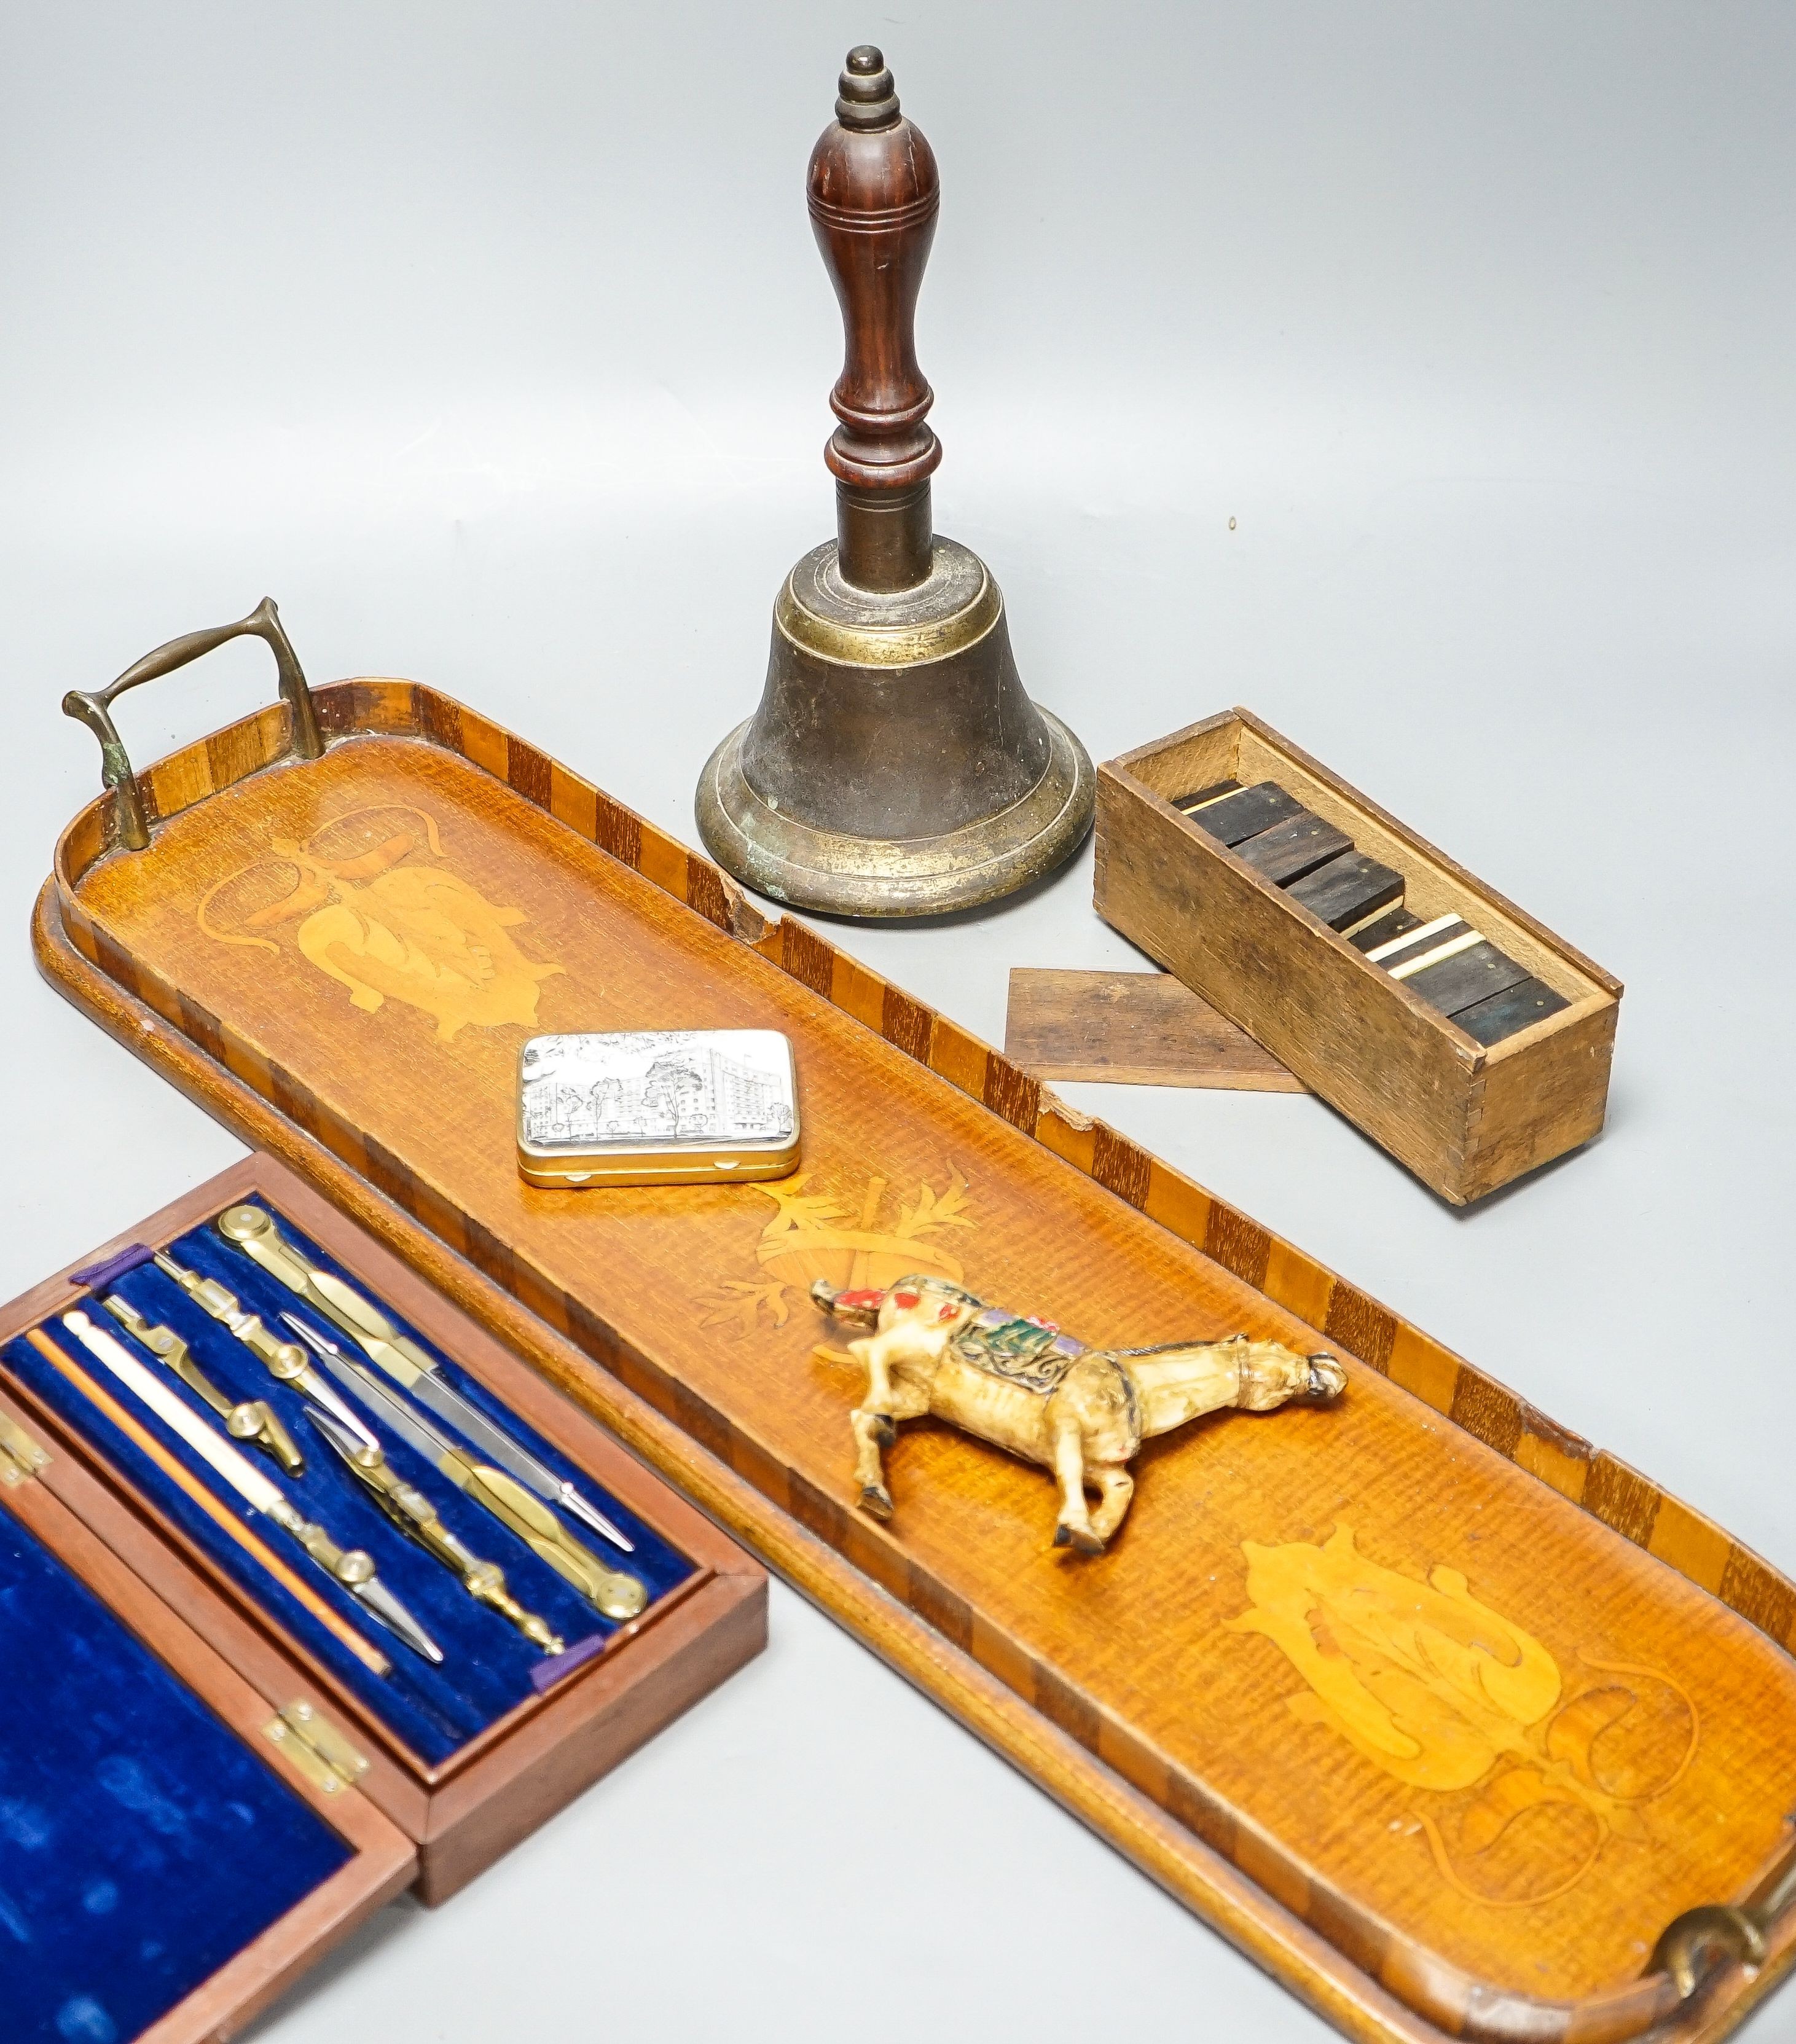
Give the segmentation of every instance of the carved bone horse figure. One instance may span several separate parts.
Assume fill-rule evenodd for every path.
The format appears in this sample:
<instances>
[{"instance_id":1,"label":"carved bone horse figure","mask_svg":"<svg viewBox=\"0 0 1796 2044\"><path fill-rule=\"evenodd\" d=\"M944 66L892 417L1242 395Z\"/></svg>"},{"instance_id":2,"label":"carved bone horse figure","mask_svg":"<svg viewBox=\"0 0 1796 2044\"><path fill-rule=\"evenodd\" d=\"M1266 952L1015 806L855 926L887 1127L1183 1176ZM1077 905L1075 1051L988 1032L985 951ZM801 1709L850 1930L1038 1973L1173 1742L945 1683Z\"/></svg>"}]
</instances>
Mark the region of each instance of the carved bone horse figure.
<instances>
[{"instance_id":1,"label":"carved bone horse figure","mask_svg":"<svg viewBox=\"0 0 1796 2044\"><path fill-rule=\"evenodd\" d=\"M1048 1324L1015 1316L935 1276L904 1277L886 1290L836 1291L821 1279L812 1286L813 1303L833 1318L875 1330L847 1346L867 1372L867 1394L851 1416L862 1509L883 1520L894 1512L881 1454L895 1442L895 1421L932 1414L1052 1472L1062 1493L1054 1544L1100 1554L1127 1513L1135 1485L1127 1467L1143 1440L1221 1408L1268 1412L1287 1402L1325 1403L1345 1389L1342 1365L1329 1354L1301 1355L1272 1341L1251 1341L1243 1334L1216 1343L1174 1343L1139 1350L1091 1350ZM1097 1508L1087 1510L1086 1489L1099 1493Z\"/></svg>"}]
</instances>

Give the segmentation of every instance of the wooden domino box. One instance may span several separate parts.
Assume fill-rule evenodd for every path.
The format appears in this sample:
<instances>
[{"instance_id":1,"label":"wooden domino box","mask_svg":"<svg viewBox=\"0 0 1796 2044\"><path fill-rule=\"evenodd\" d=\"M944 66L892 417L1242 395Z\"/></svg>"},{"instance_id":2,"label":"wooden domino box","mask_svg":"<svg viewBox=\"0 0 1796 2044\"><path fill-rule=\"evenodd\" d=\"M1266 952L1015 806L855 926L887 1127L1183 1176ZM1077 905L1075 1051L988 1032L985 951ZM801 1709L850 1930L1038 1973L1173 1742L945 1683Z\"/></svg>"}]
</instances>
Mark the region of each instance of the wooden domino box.
<instances>
[{"instance_id":1,"label":"wooden domino box","mask_svg":"<svg viewBox=\"0 0 1796 2044\"><path fill-rule=\"evenodd\" d=\"M1125 754L1099 770L1094 900L1099 912L1452 1203L1464 1205L1592 1139L1603 1124L1621 983L1245 709L1236 708Z\"/></svg>"}]
</instances>

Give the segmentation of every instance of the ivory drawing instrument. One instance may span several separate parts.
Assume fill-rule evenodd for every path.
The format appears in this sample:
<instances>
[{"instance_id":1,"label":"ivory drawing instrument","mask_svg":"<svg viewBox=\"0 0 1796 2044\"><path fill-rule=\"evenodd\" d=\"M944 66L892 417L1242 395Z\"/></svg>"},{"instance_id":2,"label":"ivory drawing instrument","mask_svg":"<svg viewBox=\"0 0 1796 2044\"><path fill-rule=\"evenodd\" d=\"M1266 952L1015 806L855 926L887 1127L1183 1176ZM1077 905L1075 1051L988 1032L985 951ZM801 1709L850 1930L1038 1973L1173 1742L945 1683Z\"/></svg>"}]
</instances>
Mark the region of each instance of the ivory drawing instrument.
<instances>
[{"instance_id":1,"label":"ivory drawing instrument","mask_svg":"<svg viewBox=\"0 0 1796 2044\"><path fill-rule=\"evenodd\" d=\"M402 1603L379 1578L373 1560L363 1550L341 1550L321 1526L305 1518L276 1485L127 1351L117 1339L79 1309L62 1315L62 1325L133 1394L215 1471L254 1511L268 1516L298 1542L315 1565L415 1652L433 1662L441 1662L442 1651Z\"/></svg>"},{"instance_id":2,"label":"ivory drawing instrument","mask_svg":"<svg viewBox=\"0 0 1796 2044\"><path fill-rule=\"evenodd\" d=\"M248 1554L373 1672L383 1677L391 1673L391 1662L349 1625L252 1531L224 1507L208 1488L197 1481L138 1421L38 1328L27 1331L26 1339L65 1379Z\"/></svg>"}]
</instances>

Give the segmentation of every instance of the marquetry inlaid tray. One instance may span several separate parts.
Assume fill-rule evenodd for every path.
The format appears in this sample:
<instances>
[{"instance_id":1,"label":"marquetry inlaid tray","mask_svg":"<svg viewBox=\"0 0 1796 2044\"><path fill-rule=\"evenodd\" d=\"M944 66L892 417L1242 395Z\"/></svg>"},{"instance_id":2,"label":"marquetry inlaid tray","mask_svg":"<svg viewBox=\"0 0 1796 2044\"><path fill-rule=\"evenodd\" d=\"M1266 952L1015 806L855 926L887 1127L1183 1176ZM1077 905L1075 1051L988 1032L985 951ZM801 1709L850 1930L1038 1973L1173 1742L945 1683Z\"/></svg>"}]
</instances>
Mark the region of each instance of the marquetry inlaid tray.
<instances>
[{"instance_id":1,"label":"marquetry inlaid tray","mask_svg":"<svg viewBox=\"0 0 1796 2044\"><path fill-rule=\"evenodd\" d=\"M517 737L424 686L361 680L317 692L322 757L290 757L285 707L244 720L143 774L148 848L117 846L109 793L66 832L35 925L40 961L61 989L253 1144L283 1158L577 1397L806 1590L1345 2030L1368 2038L1717 2037L1776 1979L1796 1943L1784 1897L1796 1800L1796 1589L1725 1534L1114 1132L1073 1114L1022 1072L792 919L766 924L713 867ZM897 1513L884 1527L856 1510L848 1416L859 1380L823 1351L840 1338L808 1301L812 1280L876 1286L921 1270L1116 1347L1245 1331L1348 1358L1349 1388L1336 1405L1219 1415L1145 1449L1132 1516L1110 1553L1088 1561L1050 1547L1054 1493L1042 1473L942 1427L908 1425L887 1459ZM677 1028L779 1029L795 1046L806 1139L797 1176L755 1186L544 1192L519 1181L513 1145L515 1061L531 1033ZM1693 1994L1653 1961L1656 1940L1685 1911L1748 1905L1696 1950ZM1767 1919L1763 1964L1736 1960Z\"/></svg>"}]
</instances>

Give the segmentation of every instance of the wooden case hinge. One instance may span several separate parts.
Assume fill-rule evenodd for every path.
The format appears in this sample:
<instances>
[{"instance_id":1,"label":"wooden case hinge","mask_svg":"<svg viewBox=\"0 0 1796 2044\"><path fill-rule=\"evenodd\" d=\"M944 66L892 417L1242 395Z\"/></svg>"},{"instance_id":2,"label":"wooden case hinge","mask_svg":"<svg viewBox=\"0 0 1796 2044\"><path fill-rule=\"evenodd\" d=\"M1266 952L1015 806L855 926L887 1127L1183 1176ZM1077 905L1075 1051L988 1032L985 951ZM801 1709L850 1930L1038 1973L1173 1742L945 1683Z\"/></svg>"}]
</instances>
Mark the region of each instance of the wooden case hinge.
<instances>
[{"instance_id":1,"label":"wooden case hinge","mask_svg":"<svg viewBox=\"0 0 1796 2044\"><path fill-rule=\"evenodd\" d=\"M0 1413L0 1485L10 1488L33 1478L50 1462L48 1452L16 1422Z\"/></svg>"},{"instance_id":2,"label":"wooden case hinge","mask_svg":"<svg viewBox=\"0 0 1796 2044\"><path fill-rule=\"evenodd\" d=\"M297 1700L285 1707L264 1728L265 1735L316 1788L329 1796L352 1788L367 1771L369 1763L336 1726L306 1701Z\"/></svg>"}]
</instances>

